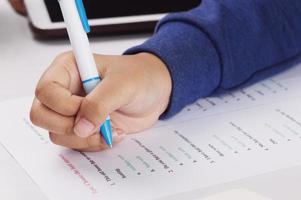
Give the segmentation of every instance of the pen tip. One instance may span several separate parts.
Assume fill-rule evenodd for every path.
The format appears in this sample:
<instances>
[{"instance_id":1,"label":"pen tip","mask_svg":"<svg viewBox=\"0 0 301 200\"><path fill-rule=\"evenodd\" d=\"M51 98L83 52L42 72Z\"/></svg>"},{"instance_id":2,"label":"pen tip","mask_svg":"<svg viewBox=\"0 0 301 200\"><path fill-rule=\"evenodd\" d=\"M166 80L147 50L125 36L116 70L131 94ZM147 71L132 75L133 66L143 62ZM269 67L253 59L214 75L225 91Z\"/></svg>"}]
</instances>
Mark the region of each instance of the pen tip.
<instances>
[{"instance_id":1,"label":"pen tip","mask_svg":"<svg viewBox=\"0 0 301 200\"><path fill-rule=\"evenodd\" d=\"M112 142L113 144L112 139L112 130L110 122L110 120L106 120L101 127L100 130L105 141L108 147L112 148L113 147Z\"/></svg>"}]
</instances>

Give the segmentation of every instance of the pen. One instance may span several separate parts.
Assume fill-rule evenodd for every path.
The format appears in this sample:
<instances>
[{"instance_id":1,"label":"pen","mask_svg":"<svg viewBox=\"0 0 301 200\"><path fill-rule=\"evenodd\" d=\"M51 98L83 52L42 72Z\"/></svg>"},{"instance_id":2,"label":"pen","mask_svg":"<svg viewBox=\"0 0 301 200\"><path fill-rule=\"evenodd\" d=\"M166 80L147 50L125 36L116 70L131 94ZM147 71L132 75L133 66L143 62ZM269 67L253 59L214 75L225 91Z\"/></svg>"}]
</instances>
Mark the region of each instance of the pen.
<instances>
[{"instance_id":1,"label":"pen","mask_svg":"<svg viewBox=\"0 0 301 200\"><path fill-rule=\"evenodd\" d=\"M84 89L87 94L91 92L101 81L97 69L96 65L90 46L87 34L90 30L84 6L82 0L58 0L60 5L60 6L66 26L69 37L73 50ZM100 128L100 131L107 145L112 149L112 133L110 120L109 115Z\"/></svg>"}]
</instances>

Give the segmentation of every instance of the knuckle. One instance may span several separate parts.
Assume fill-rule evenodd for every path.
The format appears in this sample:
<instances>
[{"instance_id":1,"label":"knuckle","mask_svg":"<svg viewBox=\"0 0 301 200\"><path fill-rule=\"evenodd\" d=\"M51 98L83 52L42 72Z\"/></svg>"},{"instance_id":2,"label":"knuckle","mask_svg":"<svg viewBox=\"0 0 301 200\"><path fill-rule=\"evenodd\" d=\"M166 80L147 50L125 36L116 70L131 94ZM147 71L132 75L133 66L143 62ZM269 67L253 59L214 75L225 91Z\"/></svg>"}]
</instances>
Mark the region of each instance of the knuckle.
<instances>
[{"instance_id":1,"label":"knuckle","mask_svg":"<svg viewBox=\"0 0 301 200\"><path fill-rule=\"evenodd\" d=\"M37 119L39 119L38 112L39 114L37 106L33 106L30 111L30 118L31 122L35 125L38 125L39 120Z\"/></svg>"},{"instance_id":2,"label":"knuckle","mask_svg":"<svg viewBox=\"0 0 301 200\"><path fill-rule=\"evenodd\" d=\"M40 100L43 95L45 88L45 87L46 86L42 85L39 84L36 88L35 92L35 96L38 97L36 98Z\"/></svg>"},{"instance_id":3,"label":"knuckle","mask_svg":"<svg viewBox=\"0 0 301 200\"><path fill-rule=\"evenodd\" d=\"M56 56L55 60L59 60L60 62L60 60L64 61L70 59L70 58L74 58L74 53L73 55L72 51L68 51L64 52Z\"/></svg>"},{"instance_id":4,"label":"knuckle","mask_svg":"<svg viewBox=\"0 0 301 200\"><path fill-rule=\"evenodd\" d=\"M49 91L51 91L51 84L50 82L46 82L42 84L38 84L38 85L35 90L35 95L37 99L41 102L45 102L47 99L48 101L49 93L50 95Z\"/></svg>"},{"instance_id":5,"label":"knuckle","mask_svg":"<svg viewBox=\"0 0 301 200\"><path fill-rule=\"evenodd\" d=\"M75 57L72 51L68 51L63 53L62 53L56 56L56 57L52 63L52 67L54 65L59 65L57 66L63 67L68 71L72 70L73 66L74 68L75 61Z\"/></svg>"}]
</instances>

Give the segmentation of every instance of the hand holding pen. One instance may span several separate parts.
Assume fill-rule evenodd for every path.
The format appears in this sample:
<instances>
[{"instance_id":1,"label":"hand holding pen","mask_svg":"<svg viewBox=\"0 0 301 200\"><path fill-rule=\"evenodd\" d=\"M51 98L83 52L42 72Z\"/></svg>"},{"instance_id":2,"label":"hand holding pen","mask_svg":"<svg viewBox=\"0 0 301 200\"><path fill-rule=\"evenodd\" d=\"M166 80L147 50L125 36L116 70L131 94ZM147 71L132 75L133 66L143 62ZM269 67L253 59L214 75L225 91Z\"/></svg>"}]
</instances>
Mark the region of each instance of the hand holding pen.
<instances>
[{"instance_id":1,"label":"hand holding pen","mask_svg":"<svg viewBox=\"0 0 301 200\"><path fill-rule=\"evenodd\" d=\"M89 25L83 4L82 0L59 0L60 5L64 19L71 44L72 45L79 73L82 81L83 87L86 93L87 94L91 93L96 86L101 82L100 76L99 76L94 58L92 53L90 47L87 35L90 31ZM111 118L107 117L100 127L100 131L107 145L112 148L112 133L110 119ZM87 134L98 128L90 122L83 118L79 115L78 119L76 121L77 126L75 128L75 132L81 132Z\"/></svg>"},{"instance_id":2,"label":"hand holding pen","mask_svg":"<svg viewBox=\"0 0 301 200\"><path fill-rule=\"evenodd\" d=\"M168 105L171 92L171 78L165 64L157 57L149 53L142 53L126 56L114 56L94 55L94 60L98 73L102 79L101 83L99 84L86 96L77 66L77 61L73 53L69 52L58 56L49 67L41 78L36 89L36 97L33 103L30 114L32 122L38 126L48 130L50 134L50 138L53 143L70 148L85 151L97 151L105 149L108 147L105 142L99 131L99 125L103 123L110 114L111 118L113 142L113 145L123 140L127 134L139 132L152 126L166 109Z\"/></svg>"}]
</instances>

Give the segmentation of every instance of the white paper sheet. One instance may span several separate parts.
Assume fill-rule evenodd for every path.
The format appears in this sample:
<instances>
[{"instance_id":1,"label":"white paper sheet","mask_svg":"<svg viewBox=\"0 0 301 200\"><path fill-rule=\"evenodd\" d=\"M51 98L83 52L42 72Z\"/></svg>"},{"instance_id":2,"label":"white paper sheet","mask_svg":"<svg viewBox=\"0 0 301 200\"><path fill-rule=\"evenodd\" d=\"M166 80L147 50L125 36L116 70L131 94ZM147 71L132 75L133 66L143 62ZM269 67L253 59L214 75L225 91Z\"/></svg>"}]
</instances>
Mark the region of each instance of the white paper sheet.
<instances>
[{"instance_id":1,"label":"white paper sheet","mask_svg":"<svg viewBox=\"0 0 301 200\"><path fill-rule=\"evenodd\" d=\"M27 98L4 102L0 106L0 115L1 127L0 140L7 149L27 172L50 200L77 199L106 199L113 200L122 199L141 200L154 199L173 194L222 183L294 166L301 164L301 158L297 152L301 152L301 122L300 93L297 86L300 81L298 76L293 75L282 79L276 76L272 79L261 82L243 89L246 93L242 93L239 88L233 102L230 96L210 98L222 103L216 103L216 110L209 114L202 114L201 110L197 108L191 109L191 115L184 112L169 122L160 123L154 128L143 133L129 136L124 142L107 151L95 153L81 153L59 147L51 144L45 131L33 126L29 121L28 116L31 100ZM254 96L261 93L256 90L264 91L264 95L258 95L255 100L250 101L247 93ZM229 100L226 107L225 98ZM240 98L239 103L234 100Z\"/></svg>"},{"instance_id":2,"label":"white paper sheet","mask_svg":"<svg viewBox=\"0 0 301 200\"><path fill-rule=\"evenodd\" d=\"M205 198L199 199L194 199L197 200L272 200L272 199L262 196L262 195L249 190L247 189L242 188L238 189L235 189L224 192L210 196Z\"/></svg>"}]
</instances>

